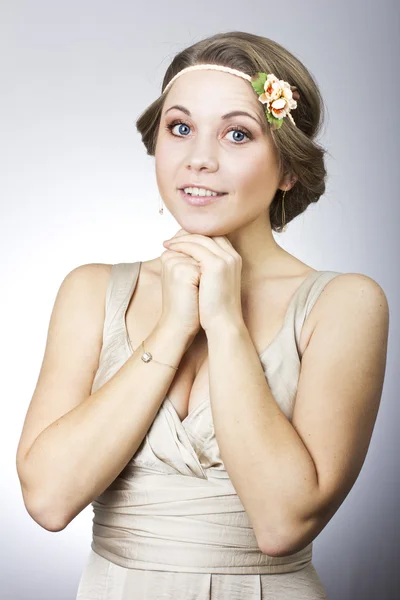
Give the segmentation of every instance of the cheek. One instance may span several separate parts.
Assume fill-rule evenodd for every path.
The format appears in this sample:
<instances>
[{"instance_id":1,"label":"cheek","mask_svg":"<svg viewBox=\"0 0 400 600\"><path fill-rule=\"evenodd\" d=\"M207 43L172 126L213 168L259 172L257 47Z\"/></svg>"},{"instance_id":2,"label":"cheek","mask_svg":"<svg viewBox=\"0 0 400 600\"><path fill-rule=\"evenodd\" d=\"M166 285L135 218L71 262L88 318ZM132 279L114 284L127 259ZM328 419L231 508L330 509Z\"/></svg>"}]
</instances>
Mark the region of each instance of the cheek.
<instances>
[{"instance_id":1,"label":"cheek","mask_svg":"<svg viewBox=\"0 0 400 600\"><path fill-rule=\"evenodd\" d=\"M264 206L266 201L273 198L279 183L278 163L275 156L267 149L263 148L261 152L254 152L251 157L249 156L236 163L236 171L232 170L232 186L238 195L241 205L245 199L250 211L256 210L260 207Z\"/></svg>"},{"instance_id":2,"label":"cheek","mask_svg":"<svg viewBox=\"0 0 400 600\"><path fill-rule=\"evenodd\" d=\"M258 156L246 157L246 160L239 160L232 171L232 177L240 188L244 188L248 190L255 189L260 189L260 186L267 186L275 184L276 176L276 166L273 158L262 153L262 154Z\"/></svg>"},{"instance_id":3,"label":"cheek","mask_svg":"<svg viewBox=\"0 0 400 600\"><path fill-rule=\"evenodd\" d=\"M163 182L167 183L173 177L174 171L174 165L176 161L176 154L168 150L167 145L163 143L159 143L156 148L155 155L155 171L158 184L162 185Z\"/></svg>"},{"instance_id":4,"label":"cheek","mask_svg":"<svg viewBox=\"0 0 400 600\"><path fill-rule=\"evenodd\" d=\"M169 168L165 161L165 157L164 157L162 152L158 151L155 155L155 172L157 184L161 192L163 192L165 187L168 185L168 178Z\"/></svg>"},{"instance_id":5,"label":"cheek","mask_svg":"<svg viewBox=\"0 0 400 600\"><path fill-rule=\"evenodd\" d=\"M170 138L166 137L167 134L160 134L157 143L155 150L155 157L156 165L158 162L158 168L164 171L171 169L174 165L179 163L180 157L182 153L179 148L179 144L172 144Z\"/></svg>"}]
</instances>

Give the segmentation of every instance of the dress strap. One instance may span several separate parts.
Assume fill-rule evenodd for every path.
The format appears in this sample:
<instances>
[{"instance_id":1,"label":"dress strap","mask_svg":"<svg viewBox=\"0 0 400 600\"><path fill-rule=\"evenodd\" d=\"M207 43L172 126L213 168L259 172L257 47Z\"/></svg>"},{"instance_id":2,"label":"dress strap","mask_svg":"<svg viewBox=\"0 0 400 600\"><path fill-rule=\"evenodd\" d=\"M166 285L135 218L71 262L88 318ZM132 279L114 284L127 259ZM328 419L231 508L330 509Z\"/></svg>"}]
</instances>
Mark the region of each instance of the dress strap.
<instances>
[{"instance_id":1,"label":"dress strap","mask_svg":"<svg viewBox=\"0 0 400 600\"><path fill-rule=\"evenodd\" d=\"M108 336L116 334L117 330L125 329L125 314L136 285L140 269L141 261L130 263L119 263L112 265L106 293L105 316L103 336L103 342Z\"/></svg>"},{"instance_id":2,"label":"dress strap","mask_svg":"<svg viewBox=\"0 0 400 600\"><path fill-rule=\"evenodd\" d=\"M294 316L295 338L298 350L300 356L300 350L299 348L301 332L304 324L310 313L315 303L327 284L333 279L344 273L336 271L325 270L323 271L319 271L301 286L296 295L296 299L294 309Z\"/></svg>"},{"instance_id":3,"label":"dress strap","mask_svg":"<svg viewBox=\"0 0 400 600\"><path fill-rule=\"evenodd\" d=\"M319 276L313 281L308 292L304 308L305 309L304 320L308 317L316 301L317 300L327 284L330 281L339 275L344 274L336 271L322 271Z\"/></svg>"}]
</instances>

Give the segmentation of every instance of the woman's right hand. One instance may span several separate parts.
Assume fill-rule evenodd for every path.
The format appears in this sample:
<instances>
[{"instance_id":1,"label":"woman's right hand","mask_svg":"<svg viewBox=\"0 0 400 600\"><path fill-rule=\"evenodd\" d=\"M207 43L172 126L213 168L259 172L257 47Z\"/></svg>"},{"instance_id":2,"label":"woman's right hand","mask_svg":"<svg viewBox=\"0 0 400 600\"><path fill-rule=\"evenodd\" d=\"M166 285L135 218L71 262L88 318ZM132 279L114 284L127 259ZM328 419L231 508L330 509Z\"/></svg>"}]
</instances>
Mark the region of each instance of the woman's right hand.
<instances>
[{"instance_id":1,"label":"woman's right hand","mask_svg":"<svg viewBox=\"0 0 400 600\"><path fill-rule=\"evenodd\" d=\"M190 337L194 337L200 329L199 300L200 268L199 262L187 255L181 252L172 250L167 250L162 253L161 258L162 271L161 275L162 285L162 314L161 319L162 323L167 324L178 331L182 332ZM187 234L180 230L174 237Z\"/></svg>"}]
</instances>

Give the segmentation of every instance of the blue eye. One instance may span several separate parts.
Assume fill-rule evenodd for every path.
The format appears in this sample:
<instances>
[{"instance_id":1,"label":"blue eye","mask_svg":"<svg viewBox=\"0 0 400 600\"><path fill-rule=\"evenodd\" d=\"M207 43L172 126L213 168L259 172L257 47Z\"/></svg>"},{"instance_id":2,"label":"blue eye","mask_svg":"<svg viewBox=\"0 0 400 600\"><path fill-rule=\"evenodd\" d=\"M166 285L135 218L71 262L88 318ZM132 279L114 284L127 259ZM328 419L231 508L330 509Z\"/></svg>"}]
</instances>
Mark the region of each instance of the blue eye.
<instances>
[{"instance_id":1,"label":"blue eye","mask_svg":"<svg viewBox=\"0 0 400 600\"><path fill-rule=\"evenodd\" d=\"M228 133L232 132L247 136L250 140L251 138L250 134L246 132L246 131L239 127L231 127L233 128L229 129ZM242 143L243 139L243 138L239 139L236 139L237 142Z\"/></svg>"},{"instance_id":2,"label":"blue eye","mask_svg":"<svg viewBox=\"0 0 400 600\"><path fill-rule=\"evenodd\" d=\"M171 132L172 133L172 129L174 129L176 125L178 125L188 128L190 127L185 123L183 122L177 122L175 121L167 126L167 127ZM183 133L181 130L180 133ZM176 135L177 134L172 134L174 135Z\"/></svg>"},{"instance_id":3,"label":"blue eye","mask_svg":"<svg viewBox=\"0 0 400 600\"><path fill-rule=\"evenodd\" d=\"M188 124L180 120L174 120L174 121L166 125L167 130L169 130L172 135L176 137L186 137L187 133L190 128ZM239 126L232 126L228 131L228 133L232 131L236 133L237 132L245 136L250 140L253 139L252 134L246 129ZM182 129L186 128L186 134L180 128L180 135L178 134L172 133L172 131L178 124ZM238 140L236 138L236 145L241 145L239 144L247 143L242 138Z\"/></svg>"}]
</instances>

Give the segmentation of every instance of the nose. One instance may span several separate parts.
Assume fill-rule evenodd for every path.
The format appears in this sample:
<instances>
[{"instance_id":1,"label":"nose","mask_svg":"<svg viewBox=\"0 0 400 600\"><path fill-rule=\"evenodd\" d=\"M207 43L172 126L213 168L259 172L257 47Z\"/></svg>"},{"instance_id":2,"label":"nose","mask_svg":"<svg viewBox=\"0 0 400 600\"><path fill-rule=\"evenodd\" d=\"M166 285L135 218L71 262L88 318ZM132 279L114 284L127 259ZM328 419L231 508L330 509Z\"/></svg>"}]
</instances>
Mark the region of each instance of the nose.
<instances>
[{"instance_id":1,"label":"nose","mask_svg":"<svg viewBox=\"0 0 400 600\"><path fill-rule=\"evenodd\" d=\"M218 161L216 153L216 149L213 144L209 139L204 141L198 140L192 143L188 152L186 168L195 171L205 170L212 171L216 171L218 168Z\"/></svg>"}]
</instances>

